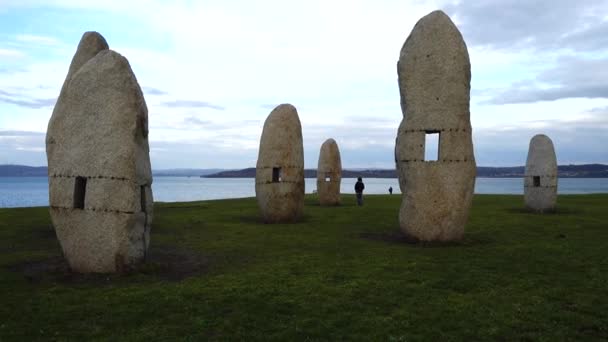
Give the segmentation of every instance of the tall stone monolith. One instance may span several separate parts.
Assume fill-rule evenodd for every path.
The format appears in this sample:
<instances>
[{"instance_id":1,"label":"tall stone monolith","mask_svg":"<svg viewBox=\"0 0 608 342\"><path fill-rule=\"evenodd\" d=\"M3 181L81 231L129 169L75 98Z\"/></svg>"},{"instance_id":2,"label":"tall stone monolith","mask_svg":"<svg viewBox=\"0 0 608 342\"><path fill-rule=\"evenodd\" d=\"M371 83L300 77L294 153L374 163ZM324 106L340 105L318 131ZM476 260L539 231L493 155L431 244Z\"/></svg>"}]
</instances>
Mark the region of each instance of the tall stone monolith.
<instances>
[{"instance_id":1,"label":"tall stone monolith","mask_svg":"<svg viewBox=\"0 0 608 342\"><path fill-rule=\"evenodd\" d=\"M398 130L395 153L396 163L402 194L402 201L399 214L400 227L405 234L414 240L429 241L450 241L462 238L467 221L474 190L476 167L473 149L469 108L471 75L469 58L466 45L459 31L447 15L441 11L435 11L420 19L413 29L402 48L397 66L403 119ZM438 138L438 151L432 151L437 159L432 161L425 158L425 140L432 135Z\"/></svg>"},{"instance_id":2,"label":"tall stone monolith","mask_svg":"<svg viewBox=\"0 0 608 342\"><path fill-rule=\"evenodd\" d=\"M524 183L524 199L526 207L540 213L554 210L556 205L558 180L557 169L557 160L553 144L550 138L544 134L534 135L530 142L525 170Z\"/></svg>"},{"instance_id":3,"label":"tall stone monolith","mask_svg":"<svg viewBox=\"0 0 608 342\"><path fill-rule=\"evenodd\" d=\"M86 32L82 38L73 59L48 125L46 140L49 180L50 211L52 222L64 254L71 268L79 273L97 272L102 273L122 271L144 260L148 249L153 206L151 166L149 156L147 107L140 87L126 58L111 50L102 36L95 32Z\"/></svg>"},{"instance_id":4,"label":"tall stone monolith","mask_svg":"<svg viewBox=\"0 0 608 342\"><path fill-rule=\"evenodd\" d=\"M320 205L327 206L340 205L340 194L341 176L342 170L340 152L337 144L334 139L327 139L322 145L320 151L317 172L317 189Z\"/></svg>"},{"instance_id":5,"label":"tall stone monolith","mask_svg":"<svg viewBox=\"0 0 608 342\"><path fill-rule=\"evenodd\" d=\"M304 160L302 131L300 122L296 108L289 104L281 104L273 110L265 121L260 141L259 153L256 166L256 180L255 187L257 201L264 221L268 223L293 222L298 220L303 213L305 188L304 179Z\"/></svg>"}]
</instances>

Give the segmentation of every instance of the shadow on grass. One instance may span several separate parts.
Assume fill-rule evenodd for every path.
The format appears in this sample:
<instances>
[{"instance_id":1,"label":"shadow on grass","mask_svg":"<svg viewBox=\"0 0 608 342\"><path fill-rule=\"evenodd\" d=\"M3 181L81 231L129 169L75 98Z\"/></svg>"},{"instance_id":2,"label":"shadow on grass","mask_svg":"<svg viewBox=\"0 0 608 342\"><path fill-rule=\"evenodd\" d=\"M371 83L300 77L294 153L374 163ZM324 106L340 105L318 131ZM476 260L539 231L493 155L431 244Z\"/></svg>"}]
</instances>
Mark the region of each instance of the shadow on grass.
<instances>
[{"instance_id":1,"label":"shadow on grass","mask_svg":"<svg viewBox=\"0 0 608 342\"><path fill-rule=\"evenodd\" d=\"M359 234L360 238L392 244L399 244L414 247L428 248L459 247L469 247L489 244L494 242L494 240L487 236L465 235L463 239L459 241L444 242L436 241L431 242L418 240L399 231L394 231L390 232L366 232Z\"/></svg>"},{"instance_id":2,"label":"shadow on grass","mask_svg":"<svg viewBox=\"0 0 608 342\"><path fill-rule=\"evenodd\" d=\"M23 262L11 265L7 267L10 271L21 273L30 282L37 283L47 280L69 284L80 284L104 286L119 282L140 282L152 280L177 281L206 273L210 265L209 258L195 252L168 246L158 246L150 249L146 262L119 273L105 274L83 274L72 271L64 257L60 256L55 256L40 260ZM151 277L153 279L143 279L137 276Z\"/></svg>"}]
</instances>

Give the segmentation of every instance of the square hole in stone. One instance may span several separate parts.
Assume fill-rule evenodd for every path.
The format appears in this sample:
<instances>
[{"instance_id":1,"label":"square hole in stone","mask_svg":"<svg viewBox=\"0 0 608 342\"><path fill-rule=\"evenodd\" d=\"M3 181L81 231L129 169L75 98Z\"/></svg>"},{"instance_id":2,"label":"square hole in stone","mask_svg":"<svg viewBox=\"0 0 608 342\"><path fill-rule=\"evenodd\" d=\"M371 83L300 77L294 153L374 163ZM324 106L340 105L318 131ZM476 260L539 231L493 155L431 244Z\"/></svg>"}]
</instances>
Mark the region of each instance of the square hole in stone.
<instances>
[{"instance_id":1,"label":"square hole in stone","mask_svg":"<svg viewBox=\"0 0 608 342\"><path fill-rule=\"evenodd\" d=\"M272 174L272 183L281 182L282 175L281 174L281 168L279 167L273 167Z\"/></svg>"},{"instance_id":2,"label":"square hole in stone","mask_svg":"<svg viewBox=\"0 0 608 342\"><path fill-rule=\"evenodd\" d=\"M84 209L85 198L86 194L86 190L87 178L79 176L75 178L74 186L73 201L73 208L78 209Z\"/></svg>"},{"instance_id":3,"label":"square hole in stone","mask_svg":"<svg viewBox=\"0 0 608 342\"><path fill-rule=\"evenodd\" d=\"M140 206L141 212L147 213L146 206L146 201L147 203L146 196L146 186L140 186Z\"/></svg>"},{"instance_id":4,"label":"square hole in stone","mask_svg":"<svg viewBox=\"0 0 608 342\"><path fill-rule=\"evenodd\" d=\"M436 131L426 131L425 136L424 161L435 161L439 160L439 150L440 132Z\"/></svg>"},{"instance_id":5,"label":"square hole in stone","mask_svg":"<svg viewBox=\"0 0 608 342\"><path fill-rule=\"evenodd\" d=\"M540 176L533 176L533 186L536 187L540 187Z\"/></svg>"}]
</instances>

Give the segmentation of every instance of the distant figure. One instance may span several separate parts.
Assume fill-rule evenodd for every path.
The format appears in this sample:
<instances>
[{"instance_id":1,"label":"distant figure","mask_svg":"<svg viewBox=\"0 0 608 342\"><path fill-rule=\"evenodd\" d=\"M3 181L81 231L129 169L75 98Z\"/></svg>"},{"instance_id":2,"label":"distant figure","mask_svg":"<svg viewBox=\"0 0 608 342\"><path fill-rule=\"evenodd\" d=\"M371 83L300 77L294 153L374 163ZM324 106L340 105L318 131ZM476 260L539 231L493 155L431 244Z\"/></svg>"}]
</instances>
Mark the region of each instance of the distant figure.
<instances>
[{"instance_id":1,"label":"distant figure","mask_svg":"<svg viewBox=\"0 0 608 342\"><path fill-rule=\"evenodd\" d=\"M363 203L362 194L363 196L363 191L365 187L361 177L358 177L358 179L356 183L354 188L356 193L357 201L358 206L361 206Z\"/></svg>"},{"instance_id":2,"label":"distant figure","mask_svg":"<svg viewBox=\"0 0 608 342\"><path fill-rule=\"evenodd\" d=\"M391 187L389 187L388 191L390 192L388 193L392 195L393 191L392 185Z\"/></svg>"}]
</instances>

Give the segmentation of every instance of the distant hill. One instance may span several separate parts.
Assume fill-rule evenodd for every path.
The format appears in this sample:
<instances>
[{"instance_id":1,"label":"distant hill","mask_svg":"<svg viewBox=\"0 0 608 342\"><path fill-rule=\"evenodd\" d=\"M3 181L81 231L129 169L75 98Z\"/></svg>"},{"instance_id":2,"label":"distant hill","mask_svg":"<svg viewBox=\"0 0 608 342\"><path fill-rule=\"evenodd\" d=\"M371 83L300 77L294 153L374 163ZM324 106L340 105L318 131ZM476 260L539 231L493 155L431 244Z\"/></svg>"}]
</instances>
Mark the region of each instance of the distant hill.
<instances>
[{"instance_id":1,"label":"distant hill","mask_svg":"<svg viewBox=\"0 0 608 342\"><path fill-rule=\"evenodd\" d=\"M169 176L188 177L227 178L251 178L255 177L255 168L248 168L240 170L206 169L175 169L153 170L153 175L157 177ZM585 164L581 165L558 165L558 176L561 178L608 178L608 165L600 164ZM0 165L0 177L34 177L47 176L47 167L35 167L19 165ZM519 166L515 167L477 167L477 177L505 178L514 177L523 177L524 171L524 166ZM396 178L398 173L393 169L385 169L353 170L345 169L342 173L342 177L347 178L355 178L360 176L364 178ZM305 178L316 178L316 169L305 169Z\"/></svg>"},{"instance_id":2,"label":"distant hill","mask_svg":"<svg viewBox=\"0 0 608 342\"><path fill-rule=\"evenodd\" d=\"M598 164L586 164L582 165L562 165L558 166L558 176L562 178L608 178L608 165ZM524 166L519 166L515 167L477 167L477 177L503 178L516 177L523 177L524 173ZM346 169L342 173L342 178L355 178L360 176L364 178L397 178L396 170L392 169L350 170ZM251 178L255 177L255 168L247 168L240 170L229 170L207 175L201 175L201 177L214 178ZM316 169L305 169L305 178L316 178Z\"/></svg>"},{"instance_id":3,"label":"distant hill","mask_svg":"<svg viewBox=\"0 0 608 342\"><path fill-rule=\"evenodd\" d=\"M202 175L206 175L213 174L224 171L226 169L163 169L161 170L153 170L153 176L157 176L164 177L162 176L184 177L188 177L192 176L197 177Z\"/></svg>"},{"instance_id":4,"label":"distant hill","mask_svg":"<svg viewBox=\"0 0 608 342\"><path fill-rule=\"evenodd\" d=\"M32 177L47 176L48 174L46 166L40 167L35 167L19 165L0 165L0 177Z\"/></svg>"},{"instance_id":5,"label":"distant hill","mask_svg":"<svg viewBox=\"0 0 608 342\"><path fill-rule=\"evenodd\" d=\"M342 170L342 178L355 178L360 176L367 178L397 178L396 170L382 170L376 169L374 170L363 170L359 171L347 170ZM207 175L201 175L201 177L210 178L255 178L255 168L247 168L240 170L229 170ZM304 172L305 178L316 178L316 169L305 169Z\"/></svg>"}]
</instances>

